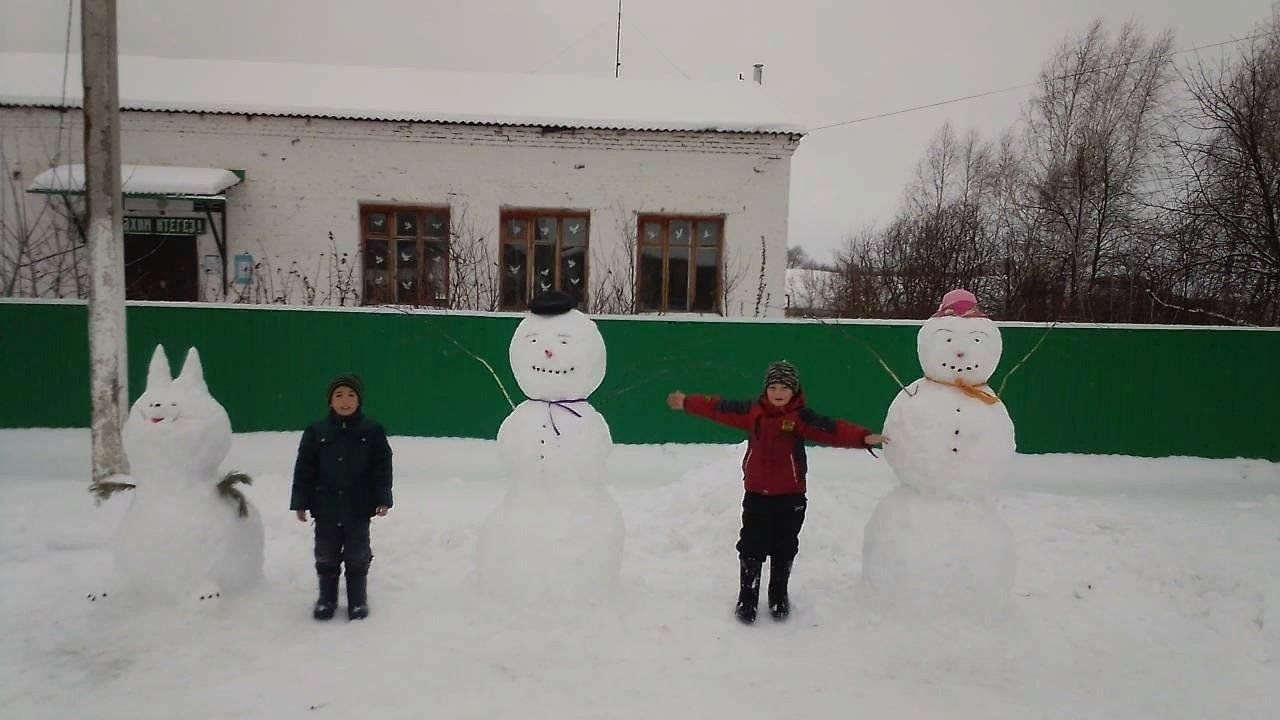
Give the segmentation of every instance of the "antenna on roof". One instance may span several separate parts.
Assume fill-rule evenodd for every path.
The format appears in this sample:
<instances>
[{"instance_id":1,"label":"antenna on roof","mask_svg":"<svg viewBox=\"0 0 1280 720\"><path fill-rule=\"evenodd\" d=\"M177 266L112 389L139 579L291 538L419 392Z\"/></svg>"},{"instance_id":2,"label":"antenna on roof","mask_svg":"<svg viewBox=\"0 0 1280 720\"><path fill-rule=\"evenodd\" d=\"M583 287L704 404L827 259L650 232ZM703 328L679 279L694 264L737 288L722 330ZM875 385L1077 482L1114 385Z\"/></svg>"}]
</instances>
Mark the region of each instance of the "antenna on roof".
<instances>
[{"instance_id":1,"label":"antenna on roof","mask_svg":"<svg viewBox=\"0 0 1280 720\"><path fill-rule=\"evenodd\" d=\"M616 46L615 69L615 79L619 79L621 66L620 57L620 44L622 21L622 0L618 1L618 16L617 27Z\"/></svg>"}]
</instances>

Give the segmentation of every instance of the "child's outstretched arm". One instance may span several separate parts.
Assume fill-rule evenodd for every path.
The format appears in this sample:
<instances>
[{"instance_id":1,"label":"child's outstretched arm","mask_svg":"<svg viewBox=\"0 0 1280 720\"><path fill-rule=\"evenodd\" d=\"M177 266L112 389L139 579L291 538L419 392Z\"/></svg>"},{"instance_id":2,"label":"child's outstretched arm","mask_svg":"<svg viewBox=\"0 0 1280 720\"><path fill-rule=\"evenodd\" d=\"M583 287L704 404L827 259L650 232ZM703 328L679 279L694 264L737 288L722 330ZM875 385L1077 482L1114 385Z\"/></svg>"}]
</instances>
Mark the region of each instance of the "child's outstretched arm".
<instances>
[{"instance_id":1,"label":"child's outstretched arm","mask_svg":"<svg viewBox=\"0 0 1280 720\"><path fill-rule=\"evenodd\" d=\"M837 447L852 448L869 448L874 445L879 445L885 440L882 436L872 433L867 429L849 422L821 415L808 408L803 408L799 414L799 420L796 430L803 438L815 443Z\"/></svg>"},{"instance_id":2,"label":"child's outstretched arm","mask_svg":"<svg viewBox=\"0 0 1280 720\"><path fill-rule=\"evenodd\" d=\"M682 410L689 414L705 418L726 426L748 431L752 429L751 411L753 402L725 400L715 396L695 395L686 395L678 390L668 395L668 404L673 409Z\"/></svg>"}]
</instances>

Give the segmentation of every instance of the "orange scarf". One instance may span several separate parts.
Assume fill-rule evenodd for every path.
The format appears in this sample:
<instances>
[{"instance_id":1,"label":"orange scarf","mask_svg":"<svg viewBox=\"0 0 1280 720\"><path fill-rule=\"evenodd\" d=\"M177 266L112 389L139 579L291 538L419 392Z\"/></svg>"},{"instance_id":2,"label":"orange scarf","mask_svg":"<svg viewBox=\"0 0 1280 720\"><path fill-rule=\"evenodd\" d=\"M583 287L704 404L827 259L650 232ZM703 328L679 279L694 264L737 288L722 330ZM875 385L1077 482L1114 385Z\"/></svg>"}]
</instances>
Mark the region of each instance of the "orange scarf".
<instances>
[{"instance_id":1,"label":"orange scarf","mask_svg":"<svg viewBox=\"0 0 1280 720\"><path fill-rule=\"evenodd\" d=\"M940 382L926 377L930 382L955 387L965 394L979 400L988 405L992 405L1001 402L1000 398L992 392L988 390L984 390L978 387L966 384L958 380L953 383Z\"/></svg>"}]
</instances>

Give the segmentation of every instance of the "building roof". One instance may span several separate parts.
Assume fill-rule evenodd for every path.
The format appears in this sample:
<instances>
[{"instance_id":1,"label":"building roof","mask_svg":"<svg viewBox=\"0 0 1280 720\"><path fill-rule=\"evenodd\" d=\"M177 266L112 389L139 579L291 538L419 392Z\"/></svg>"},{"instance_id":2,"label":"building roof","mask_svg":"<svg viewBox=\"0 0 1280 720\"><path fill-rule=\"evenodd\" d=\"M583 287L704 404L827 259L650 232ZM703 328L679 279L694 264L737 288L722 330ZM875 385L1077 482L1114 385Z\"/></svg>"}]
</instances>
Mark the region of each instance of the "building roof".
<instances>
[{"instance_id":1,"label":"building roof","mask_svg":"<svg viewBox=\"0 0 1280 720\"><path fill-rule=\"evenodd\" d=\"M803 126L783 120L784 110L772 101L768 88L749 82L730 81L717 85L557 75L517 75L446 72L421 69L121 56L119 62L121 108L126 110L196 112L367 120L608 129L804 134ZM64 61L62 54L29 53L0 53L0 106L79 107L82 91L79 55L68 56L65 99L62 88Z\"/></svg>"}]
</instances>

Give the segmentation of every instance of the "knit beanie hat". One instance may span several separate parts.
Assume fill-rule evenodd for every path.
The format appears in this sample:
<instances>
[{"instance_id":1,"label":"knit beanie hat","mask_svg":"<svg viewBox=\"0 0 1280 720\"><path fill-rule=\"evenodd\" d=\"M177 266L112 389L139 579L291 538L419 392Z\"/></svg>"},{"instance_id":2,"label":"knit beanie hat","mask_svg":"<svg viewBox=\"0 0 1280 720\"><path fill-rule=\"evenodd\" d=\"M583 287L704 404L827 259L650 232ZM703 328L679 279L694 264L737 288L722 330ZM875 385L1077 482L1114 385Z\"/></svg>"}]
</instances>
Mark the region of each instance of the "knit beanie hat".
<instances>
[{"instance_id":1,"label":"knit beanie hat","mask_svg":"<svg viewBox=\"0 0 1280 720\"><path fill-rule=\"evenodd\" d=\"M332 402L332 397L335 391L340 387L346 387L354 391L361 403L363 402L364 389L361 379L356 374L344 374L336 377L329 382L328 387L327 400Z\"/></svg>"},{"instance_id":2,"label":"knit beanie hat","mask_svg":"<svg viewBox=\"0 0 1280 720\"><path fill-rule=\"evenodd\" d=\"M786 361L779 361L771 364L767 369L764 384L766 388L773 384L780 384L789 388L795 393L801 392L797 369L790 363Z\"/></svg>"}]
</instances>

